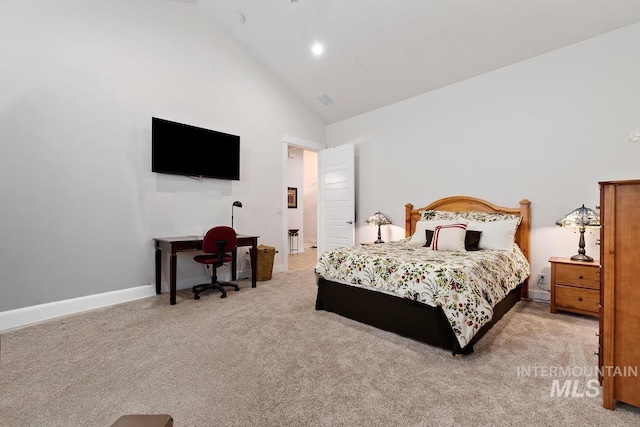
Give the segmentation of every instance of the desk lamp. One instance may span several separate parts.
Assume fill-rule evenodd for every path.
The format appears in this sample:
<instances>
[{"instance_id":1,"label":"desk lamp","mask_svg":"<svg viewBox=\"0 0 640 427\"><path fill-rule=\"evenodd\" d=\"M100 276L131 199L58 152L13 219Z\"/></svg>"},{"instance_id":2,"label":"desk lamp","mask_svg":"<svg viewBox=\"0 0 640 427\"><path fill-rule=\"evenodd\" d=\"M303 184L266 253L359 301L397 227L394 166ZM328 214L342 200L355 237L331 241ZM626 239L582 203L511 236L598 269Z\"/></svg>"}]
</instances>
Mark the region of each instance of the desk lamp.
<instances>
[{"instance_id":1,"label":"desk lamp","mask_svg":"<svg viewBox=\"0 0 640 427\"><path fill-rule=\"evenodd\" d=\"M600 227L600 219L598 214L590 208L586 208L584 204L579 208L575 209L558 220L555 224L561 227L578 227L580 233L578 254L571 257L571 260L586 262L593 262L593 258L586 255L584 235L585 229L587 227Z\"/></svg>"},{"instance_id":2,"label":"desk lamp","mask_svg":"<svg viewBox=\"0 0 640 427\"><path fill-rule=\"evenodd\" d=\"M385 243L381 238L381 225L388 225L392 222L384 215L379 211L370 217L364 222L367 224L373 224L378 226L378 233L377 240L373 243Z\"/></svg>"},{"instance_id":3,"label":"desk lamp","mask_svg":"<svg viewBox=\"0 0 640 427\"><path fill-rule=\"evenodd\" d=\"M234 207L242 208L243 206L241 202L239 201L234 201L232 205L232 213L231 228L233 228L234 218Z\"/></svg>"}]
</instances>

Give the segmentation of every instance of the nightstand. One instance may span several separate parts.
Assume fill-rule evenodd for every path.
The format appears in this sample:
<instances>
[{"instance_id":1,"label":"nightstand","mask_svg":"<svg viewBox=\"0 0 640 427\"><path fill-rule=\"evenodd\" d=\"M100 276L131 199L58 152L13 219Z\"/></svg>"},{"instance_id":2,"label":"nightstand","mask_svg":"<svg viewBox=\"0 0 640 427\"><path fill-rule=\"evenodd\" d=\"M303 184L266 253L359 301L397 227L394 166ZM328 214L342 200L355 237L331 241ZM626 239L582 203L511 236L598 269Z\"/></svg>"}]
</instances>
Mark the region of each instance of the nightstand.
<instances>
[{"instance_id":1,"label":"nightstand","mask_svg":"<svg viewBox=\"0 0 640 427\"><path fill-rule=\"evenodd\" d=\"M573 261L568 258L553 257L548 260L551 264L551 305L550 312L563 311L598 317L600 300L600 266L598 261L592 262L583 262Z\"/></svg>"}]
</instances>

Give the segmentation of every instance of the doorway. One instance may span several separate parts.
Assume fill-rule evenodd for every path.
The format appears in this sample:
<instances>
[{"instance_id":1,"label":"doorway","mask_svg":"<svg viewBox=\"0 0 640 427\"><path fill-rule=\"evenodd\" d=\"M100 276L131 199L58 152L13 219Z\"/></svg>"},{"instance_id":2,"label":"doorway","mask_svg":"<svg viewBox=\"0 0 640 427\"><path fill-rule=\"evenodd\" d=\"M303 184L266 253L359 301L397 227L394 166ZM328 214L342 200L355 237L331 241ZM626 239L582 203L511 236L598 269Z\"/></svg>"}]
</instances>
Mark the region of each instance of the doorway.
<instances>
[{"instance_id":1,"label":"doorway","mask_svg":"<svg viewBox=\"0 0 640 427\"><path fill-rule=\"evenodd\" d=\"M285 187L282 191L282 247L285 248L284 265L284 271L289 270L289 257L294 254L289 255L289 212L295 213L296 209L289 209L288 204L288 187L295 187L295 185L289 185L290 180L289 175L289 149L299 148L304 152L310 152L316 154L315 167L317 171L318 166L317 153L325 148L325 145L288 135L282 135L282 181ZM315 200L315 211L316 225L305 225L306 228L313 228L313 232L309 232L307 238L307 243L312 236L318 236L318 226L317 222L318 208L318 194L316 189ZM304 235L305 229L302 228L303 236L298 235L299 243L305 245ZM299 201L306 200L302 191L298 195ZM310 250L308 255L314 253L317 260L317 249L311 252ZM303 186L305 181L301 178L298 185ZM300 173L304 172L304 165L300 165ZM301 219L304 220L305 215L303 206Z\"/></svg>"},{"instance_id":2,"label":"doorway","mask_svg":"<svg viewBox=\"0 0 640 427\"><path fill-rule=\"evenodd\" d=\"M313 268L317 261L318 211L318 193L317 176L318 156L316 152L288 144L287 150L287 224L286 228L288 235L287 254L289 271L302 269Z\"/></svg>"}]
</instances>

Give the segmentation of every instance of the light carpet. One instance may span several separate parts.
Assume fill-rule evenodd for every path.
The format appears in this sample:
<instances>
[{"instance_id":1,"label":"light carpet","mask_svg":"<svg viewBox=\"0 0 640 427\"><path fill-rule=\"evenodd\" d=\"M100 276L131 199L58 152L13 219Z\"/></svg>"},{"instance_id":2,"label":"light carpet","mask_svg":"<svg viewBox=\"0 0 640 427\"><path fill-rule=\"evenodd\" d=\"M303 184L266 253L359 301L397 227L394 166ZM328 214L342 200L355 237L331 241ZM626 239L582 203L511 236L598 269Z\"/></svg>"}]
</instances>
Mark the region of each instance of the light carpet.
<instances>
[{"instance_id":1,"label":"light carpet","mask_svg":"<svg viewBox=\"0 0 640 427\"><path fill-rule=\"evenodd\" d=\"M0 426L109 426L122 414L165 413L173 415L176 427L195 426L381 426L525 425L640 426L640 409L622 404L614 411L603 409L599 386L596 397L551 396L553 380L577 382L577 394L590 392L586 382L595 378L598 320L579 316L548 313L548 304L520 302L476 345L474 354L459 359L445 351L315 309L315 277L311 269L273 274L272 281L258 282L257 288L242 280L240 292L229 291L226 300L215 294L204 294L199 302L192 299L189 290L179 291L176 306L170 306L166 294L58 319L4 333L0 336ZM545 370L570 366L572 377L544 376ZM525 376L522 370L538 366L538 376Z\"/></svg>"}]
</instances>

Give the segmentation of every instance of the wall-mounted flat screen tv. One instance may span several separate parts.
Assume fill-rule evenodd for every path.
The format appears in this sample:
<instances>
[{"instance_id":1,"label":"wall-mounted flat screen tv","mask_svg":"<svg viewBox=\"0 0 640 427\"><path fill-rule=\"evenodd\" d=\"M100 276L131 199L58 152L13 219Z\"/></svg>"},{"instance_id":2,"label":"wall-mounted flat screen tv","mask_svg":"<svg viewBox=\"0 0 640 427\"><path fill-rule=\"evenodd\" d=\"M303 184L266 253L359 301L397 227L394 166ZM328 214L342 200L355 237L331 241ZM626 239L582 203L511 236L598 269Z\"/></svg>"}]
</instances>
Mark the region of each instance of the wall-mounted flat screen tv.
<instances>
[{"instance_id":1,"label":"wall-mounted flat screen tv","mask_svg":"<svg viewBox=\"0 0 640 427\"><path fill-rule=\"evenodd\" d=\"M153 117L152 122L152 172L233 180L240 180L240 137L238 136Z\"/></svg>"}]
</instances>

